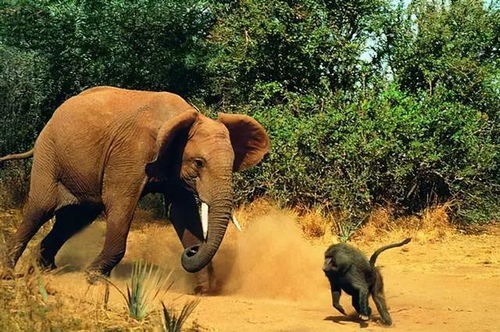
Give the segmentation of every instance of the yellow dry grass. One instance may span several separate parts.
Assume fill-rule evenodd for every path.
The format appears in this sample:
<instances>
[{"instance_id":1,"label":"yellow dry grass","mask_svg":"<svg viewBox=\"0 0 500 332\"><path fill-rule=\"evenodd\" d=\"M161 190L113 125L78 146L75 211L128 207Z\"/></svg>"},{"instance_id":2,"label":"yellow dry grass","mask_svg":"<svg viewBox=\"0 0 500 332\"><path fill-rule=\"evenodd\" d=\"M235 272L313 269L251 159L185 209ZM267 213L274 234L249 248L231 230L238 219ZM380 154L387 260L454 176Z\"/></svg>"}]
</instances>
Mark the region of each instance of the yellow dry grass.
<instances>
[{"instance_id":1,"label":"yellow dry grass","mask_svg":"<svg viewBox=\"0 0 500 332\"><path fill-rule=\"evenodd\" d=\"M269 199L261 198L249 204L241 206L235 213L236 217L244 227L253 221L263 217L269 216L278 215L282 218L293 219L299 225L304 237L310 240L314 240L323 239L330 240L332 233L332 221L336 220L333 216L328 214L321 207L313 208L295 208L283 207L277 202Z\"/></svg>"},{"instance_id":2,"label":"yellow dry grass","mask_svg":"<svg viewBox=\"0 0 500 332\"><path fill-rule=\"evenodd\" d=\"M356 232L354 237L357 241L370 242L380 241L382 239L387 242L391 242L399 241L407 237L411 237L414 241L422 243L441 241L454 234L455 230L450 222L449 214L450 204L444 204L438 206L432 207L425 210L420 214L416 215L394 218L390 208L380 208L372 212L365 225Z\"/></svg>"},{"instance_id":3,"label":"yellow dry grass","mask_svg":"<svg viewBox=\"0 0 500 332\"><path fill-rule=\"evenodd\" d=\"M429 208L416 215L395 218L391 207L382 207L375 210L370 214L366 222L358 228L353 230L352 239L357 241L372 242L383 239L389 241L402 239L406 237L412 237L414 241L422 243L440 241L451 235L455 234L456 230L451 224L449 215L450 209L450 203ZM235 213L238 219L244 226L261 217L279 213L295 220L299 226L305 238L316 243L330 244L339 242L345 238L348 226L344 224L345 216L342 212L338 213L327 213L321 207L309 208L294 208L282 207L278 203L268 199L259 199L247 205L243 205Z\"/></svg>"}]
</instances>

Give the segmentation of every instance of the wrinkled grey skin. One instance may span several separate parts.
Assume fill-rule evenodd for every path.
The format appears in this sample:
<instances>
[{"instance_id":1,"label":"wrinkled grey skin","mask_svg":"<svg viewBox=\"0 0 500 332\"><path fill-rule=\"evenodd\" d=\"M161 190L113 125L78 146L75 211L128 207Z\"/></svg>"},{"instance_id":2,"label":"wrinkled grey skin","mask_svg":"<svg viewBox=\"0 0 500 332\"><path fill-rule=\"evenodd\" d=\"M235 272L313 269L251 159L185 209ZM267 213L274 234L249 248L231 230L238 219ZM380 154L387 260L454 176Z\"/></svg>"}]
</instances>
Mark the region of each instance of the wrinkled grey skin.
<instances>
[{"instance_id":1,"label":"wrinkled grey skin","mask_svg":"<svg viewBox=\"0 0 500 332\"><path fill-rule=\"evenodd\" d=\"M36 140L28 201L25 207L23 220L9 246L7 265L13 268L30 240L44 223L55 215L55 224L40 246L40 264L46 268L55 268L55 255L68 239L89 224L100 214L104 214L107 222L104 247L88 268L89 272L107 275L124 256L129 228L138 200L142 195L152 192L163 193L170 208L170 218L185 249L181 257L182 266L189 272L197 272L209 264L219 247L232 213L232 173L256 165L269 150L270 142L265 130L256 120L244 115L220 113L216 121L201 114L179 96L170 93L128 90L110 87L97 87L85 91L69 99L57 109ZM209 206L208 235L203 239L199 210L200 200ZM209 281L206 273L199 278L202 288L207 289ZM31 156L26 154L8 156L2 160Z\"/></svg>"}]
</instances>

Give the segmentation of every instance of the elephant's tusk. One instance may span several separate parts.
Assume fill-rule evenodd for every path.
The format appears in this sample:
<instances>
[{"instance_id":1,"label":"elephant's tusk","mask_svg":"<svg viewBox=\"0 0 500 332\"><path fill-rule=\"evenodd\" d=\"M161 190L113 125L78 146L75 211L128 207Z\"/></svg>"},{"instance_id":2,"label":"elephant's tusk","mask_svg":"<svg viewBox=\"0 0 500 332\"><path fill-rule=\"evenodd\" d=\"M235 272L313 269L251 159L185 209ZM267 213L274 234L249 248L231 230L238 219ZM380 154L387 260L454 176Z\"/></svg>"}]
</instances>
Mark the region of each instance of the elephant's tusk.
<instances>
[{"instance_id":1,"label":"elephant's tusk","mask_svg":"<svg viewBox=\"0 0 500 332\"><path fill-rule=\"evenodd\" d=\"M232 215L232 221L236 227L239 231L242 231L242 228L235 216L236 215Z\"/></svg>"},{"instance_id":2,"label":"elephant's tusk","mask_svg":"<svg viewBox=\"0 0 500 332\"><path fill-rule=\"evenodd\" d=\"M203 236L205 240L207 239L208 229L208 212L209 208L207 204L206 203L202 203L201 206L201 219L203 234Z\"/></svg>"}]
</instances>

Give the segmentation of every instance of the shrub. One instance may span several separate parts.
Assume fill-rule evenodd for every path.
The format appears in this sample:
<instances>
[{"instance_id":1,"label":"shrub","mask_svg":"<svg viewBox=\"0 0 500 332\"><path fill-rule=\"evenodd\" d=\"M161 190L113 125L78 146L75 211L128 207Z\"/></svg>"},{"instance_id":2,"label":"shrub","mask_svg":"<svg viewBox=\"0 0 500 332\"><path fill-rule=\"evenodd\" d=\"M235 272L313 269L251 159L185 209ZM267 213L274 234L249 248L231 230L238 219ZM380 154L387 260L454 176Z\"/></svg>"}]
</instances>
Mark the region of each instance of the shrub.
<instances>
[{"instance_id":1,"label":"shrub","mask_svg":"<svg viewBox=\"0 0 500 332\"><path fill-rule=\"evenodd\" d=\"M0 130L0 156L15 152L21 152L31 149L41 127L43 123L41 114L50 90L51 82L44 59L35 52L31 51L23 51L12 47L8 47L0 43L0 121L2 130ZM0 195L3 208L19 206L24 200L28 189L28 176L31 164L31 160L12 163L12 167L5 168L0 164Z\"/></svg>"},{"instance_id":2,"label":"shrub","mask_svg":"<svg viewBox=\"0 0 500 332\"><path fill-rule=\"evenodd\" d=\"M498 200L498 150L493 133L494 123L474 109L461 104L432 99L413 97L400 91L395 85L386 91L355 103L349 103L343 106L336 100L324 100L313 107L308 115L298 115L291 104L255 110L246 108L269 130L272 139L272 152L263 165L239 176L237 197L241 200L251 199L264 193L289 204L310 206L319 204L331 210L346 210L351 212L347 217L358 220L375 206L389 203L400 208L404 212L416 212L429 205L452 199L456 200L456 210L463 219L484 222L499 217L498 208L492 204ZM478 214L477 195L490 204L479 206L484 215Z\"/></svg>"}]
</instances>

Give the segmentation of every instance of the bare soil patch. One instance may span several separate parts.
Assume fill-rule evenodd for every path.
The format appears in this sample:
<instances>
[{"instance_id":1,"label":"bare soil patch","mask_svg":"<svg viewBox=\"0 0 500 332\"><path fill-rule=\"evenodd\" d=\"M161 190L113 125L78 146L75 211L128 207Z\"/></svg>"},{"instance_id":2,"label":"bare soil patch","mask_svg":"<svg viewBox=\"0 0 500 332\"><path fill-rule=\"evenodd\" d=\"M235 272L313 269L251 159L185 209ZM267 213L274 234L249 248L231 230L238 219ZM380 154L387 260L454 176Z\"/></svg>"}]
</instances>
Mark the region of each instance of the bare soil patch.
<instances>
[{"instance_id":1,"label":"bare soil patch","mask_svg":"<svg viewBox=\"0 0 500 332\"><path fill-rule=\"evenodd\" d=\"M389 250L380 256L378 262L382 269L386 286L386 297L394 323L390 328L381 326L376 318L364 324L352 317L344 317L331 306L328 282L321 271L323 252L332 240L327 236L315 241L305 238L294 214L289 211L271 209L261 214L252 213L252 221L247 211L240 211L238 215L245 231L239 233L231 226L214 262L219 294L203 297L190 320L197 330L216 331L378 331L386 330L403 331L500 331L498 315L500 308L500 255L498 248L500 237L500 226L495 224L480 232L472 235L446 229L431 236L420 231L387 230L375 236L368 228L351 242L369 255L378 247L408 235L416 239L404 248ZM181 247L173 229L168 225L156 222L141 224L137 219L129 237L127 255L111 277L123 289L133 261L140 258L147 260L169 271L173 268L176 281L173 290L161 297L165 302L179 306L195 296L190 295L194 278L181 269L179 259ZM70 241L57 256L58 265L66 265L64 273L46 276L50 296L62 297L66 306L89 311L103 301L103 286L88 286L81 271L102 247L104 222L97 222L87 230ZM125 316L123 302L116 291L111 290L108 311L123 314L118 317L108 314L88 314L88 320L120 319ZM341 303L353 313L349 296L343 295Z\"/></svg>"}]
</instances>

